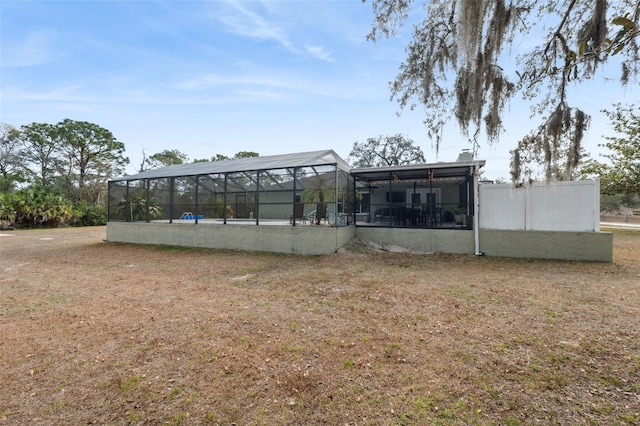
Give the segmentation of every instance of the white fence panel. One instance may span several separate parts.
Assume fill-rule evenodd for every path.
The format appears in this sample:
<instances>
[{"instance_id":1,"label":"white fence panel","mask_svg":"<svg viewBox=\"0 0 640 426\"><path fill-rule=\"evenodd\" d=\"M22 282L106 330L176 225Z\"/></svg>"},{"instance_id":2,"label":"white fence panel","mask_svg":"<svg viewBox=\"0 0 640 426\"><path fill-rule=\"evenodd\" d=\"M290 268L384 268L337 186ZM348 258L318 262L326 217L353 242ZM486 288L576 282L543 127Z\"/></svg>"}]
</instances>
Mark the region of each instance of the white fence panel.
<instances>
[{"instance_id":1,"label":"white fence panel","mask_svg":"<svg viewBox=\"0 0 640 426\"><path fill-rule=\"evenodd\" d=\"M525 191L513 188L510 184L481 184L479 196L480 228L489 229L518 230L524 230L526 225L525 220L526 202Z\"/></svg>"},{"instance_id":2,"label":"white fence panel","mask_svg":"<svg viewBox=\"0 0 640 426\"><path fill-rule=\"evenodd\" d=\"M599 231L599 181L572 181L547 183L537 182L522 188L515 188L507 184L481 184L479 189L480 217L480 228L489 229L524 230L565 231Z\"/></svg>"}]
</instances>

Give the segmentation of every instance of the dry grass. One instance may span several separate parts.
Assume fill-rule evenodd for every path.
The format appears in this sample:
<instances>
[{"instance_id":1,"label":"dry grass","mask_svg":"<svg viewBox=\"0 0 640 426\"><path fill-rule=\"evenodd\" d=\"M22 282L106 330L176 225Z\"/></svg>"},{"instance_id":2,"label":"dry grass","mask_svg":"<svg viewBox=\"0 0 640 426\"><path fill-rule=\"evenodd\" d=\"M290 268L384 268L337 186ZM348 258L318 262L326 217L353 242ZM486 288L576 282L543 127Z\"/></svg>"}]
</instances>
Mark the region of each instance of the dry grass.
<instances>
[{"instance_id":1,"label":"dry grass","mask_svg":"<svg viewBox=\"0 0 640 426\"><path fill-rule=\"evenodd\" d=\"M640 424L640 231L614 231L614 264L509 259L451 255L418 255L377 253L355 248L337 255L310 257L103 243L105 228L14 231L0 239L0 424L164 424L173 425L220 424L231 425L316 424L388 425L405 424L494 424L499 425L560 424Z\"/></svg>"}]
</instances>

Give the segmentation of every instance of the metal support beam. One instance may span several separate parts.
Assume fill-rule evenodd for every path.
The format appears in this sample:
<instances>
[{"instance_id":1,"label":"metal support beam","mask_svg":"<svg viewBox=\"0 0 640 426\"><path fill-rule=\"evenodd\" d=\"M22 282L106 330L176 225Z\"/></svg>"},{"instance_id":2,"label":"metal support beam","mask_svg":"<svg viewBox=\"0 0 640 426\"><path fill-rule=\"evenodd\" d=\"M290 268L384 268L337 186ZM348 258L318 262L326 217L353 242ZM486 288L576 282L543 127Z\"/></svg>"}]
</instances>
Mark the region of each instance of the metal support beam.
<instances>
[{"instance_id":1,"label":"metal support beam","mask_svg":"<svg viewBox=\"0 0 640 426\"><path fill-rule=\"evenodd\" d=\"M199 204L199 181L200 177L199 175L195 177L195 196L194 217L194 224L198 224Z\"/></svg>"},{"instance_id":2,"label":"metal support beam","mask_svg":"<svg viewBox=\"0 0 640 426\"><path fill-rule=\"evenodd\" d=\"M146 218L146 222L150 222L150 179L145 179L146 197L146 213L145 211Z\"/></svg>"},{"instance_id":3,"label":"metal support beam","mask_svg":"<svg viewBox=\"0 0 640 426\"><path fill-rule=\"evenodd\" d=\"M223 209L223 224L227 225L227 205L228 199L227 195L228 183L228 173L224 173L224 195L223 200L224 198Z\"/></svg>"},{"instance_id":4,"label":"metal support beam","mask_svg":"<svg viewBox=\"0 0 640 426\"><path fill-rule=\"evenodd\" d=\"M260 170L259 169L256 173L256 184L255 205L255 209L254 207L255 215L256 225L259 225L259 212L260 186L261 174L262 174Z\"/></svg>"},{"instance_id":5,"label":"metal support beam","mask_svg":"<svg viewBox=\"0 0 640 426\"><path fill-rule=\"evenodd\" d=\"M174 203L175 182L175 177L171 177L170 180L170 191L169 210L170 212L169 223L173 223Z\"/></svg>"}]
</instances>

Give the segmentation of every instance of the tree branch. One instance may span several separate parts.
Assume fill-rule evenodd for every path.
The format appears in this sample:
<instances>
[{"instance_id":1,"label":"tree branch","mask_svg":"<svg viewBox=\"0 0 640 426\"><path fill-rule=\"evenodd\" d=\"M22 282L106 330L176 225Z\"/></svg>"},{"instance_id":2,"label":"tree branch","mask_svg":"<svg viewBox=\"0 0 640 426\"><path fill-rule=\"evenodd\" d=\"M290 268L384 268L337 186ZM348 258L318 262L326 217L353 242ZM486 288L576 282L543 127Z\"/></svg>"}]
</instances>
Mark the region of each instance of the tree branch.
<instances>
[{"instance_id":1,"label":"tree branch","mask_svg":"<svg viewBox=\"0 0 640 426\"><path fill-rule=\"evenodd\" d=\"M577 0L572 0L567 9L559 25L552 38L547 44L543 53L543 56L546 56L547 52L551 46L551 42L552 43L554 38L561 36L561 31L569 17L570 13L575 5L576 1Z\"/></svg>"}]
</instances>

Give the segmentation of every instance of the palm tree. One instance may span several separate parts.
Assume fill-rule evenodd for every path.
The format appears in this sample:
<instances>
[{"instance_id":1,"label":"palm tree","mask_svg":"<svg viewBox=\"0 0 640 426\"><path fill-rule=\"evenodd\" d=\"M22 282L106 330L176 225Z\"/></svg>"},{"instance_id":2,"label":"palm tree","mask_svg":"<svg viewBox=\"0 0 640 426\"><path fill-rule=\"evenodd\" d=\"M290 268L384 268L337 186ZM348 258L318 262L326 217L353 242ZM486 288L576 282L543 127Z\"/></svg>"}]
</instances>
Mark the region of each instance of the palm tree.
<instances>
[{"instance_id":1,"label":"palm tree","mask_svg":"<svg viewBox=\"0 0 640 426\"><path fill-rule=\"evenodd\" d=\"M122 200L119 204L119 211L124 214L128 221L134 221L143 219L147 220L152 219L160 215L160 209L157 205L157 200L154 198L150 199L147 206L147 200L145 195L131 195L126 199Z\"/></svg>"},{"instance_id":2,"label":"palm tree","mask_svg":"<svg viewBox=\"0 0 640 426\"><path fill-rule=\"evenodd\" d=\"M317 175L309 180L309 184L303 192L302 197L305 202L311 203L316 202L317 206L315 218L317 226L320 224L320 219L324 218L326 214L326 208L325 201L335 201L335 185L331 184L328 179L330 177L329 173L324 175Z\"/></svg>"},{"instance_id":3,"label":"palm tree","mask_svg":"<svg viewBox=\"0 0 640 426\"><path fill-rule=\"evenodd\" d=\"M73 216L73 204L62 196L54 194L42 188L35 187L19 193L16 202L16 220L30 226L49 226L54 227L67 222L71 220Z\"/></svg>"},{"instance_id":4,"label":"palm tree","mask_svg":"<svg viewBox=\"0 0 640 426\"><path fill-rule=\"evenodd\" d=\"M15 197L9 193L0 194L0 230L5 229L10 229L11 225L15 220Z\"/></svg>"}]
</instances>

